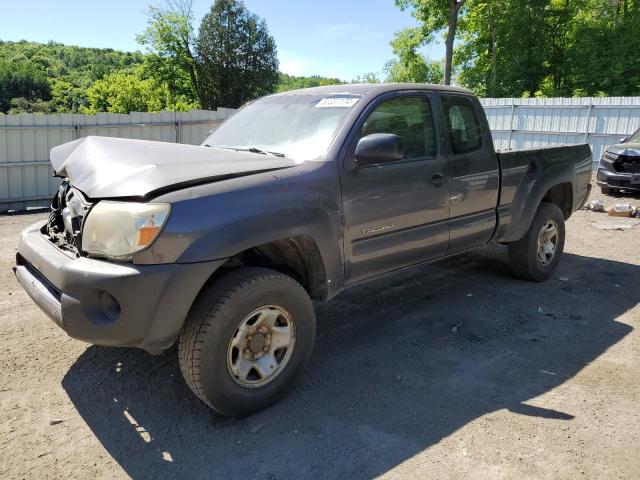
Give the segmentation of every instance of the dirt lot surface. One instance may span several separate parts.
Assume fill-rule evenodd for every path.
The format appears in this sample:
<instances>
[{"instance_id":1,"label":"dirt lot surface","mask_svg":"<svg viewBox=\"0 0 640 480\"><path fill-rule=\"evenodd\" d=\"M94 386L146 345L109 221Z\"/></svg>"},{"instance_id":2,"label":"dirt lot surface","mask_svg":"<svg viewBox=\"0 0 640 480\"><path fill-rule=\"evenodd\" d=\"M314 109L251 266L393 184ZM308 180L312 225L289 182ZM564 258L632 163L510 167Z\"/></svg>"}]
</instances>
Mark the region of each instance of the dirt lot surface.
<instances>
[{"instance_id":1,"label":"dirt lot surface","mask_svg":"<svg viewBox=\"0 0 640 480\"><path fill-rule=\"evenodd\" d=\"M517 281L509 274L504 247L493 247L431 266L426 266L347 291L329 303L318 306L318 339L312 362L303 382L278 405L241 421L216 417L189 392L181 377L174 349L157 358L138 350L95 347L70 339L38 310L19 287L10 270L19 231L45 215L0 216L0 478L128 478L296 478L464 478L513 479L640 478L640 220L618 219L582 210L569 220L566 252L555 277L542 285Z\"/></svg>"}]
</instances>

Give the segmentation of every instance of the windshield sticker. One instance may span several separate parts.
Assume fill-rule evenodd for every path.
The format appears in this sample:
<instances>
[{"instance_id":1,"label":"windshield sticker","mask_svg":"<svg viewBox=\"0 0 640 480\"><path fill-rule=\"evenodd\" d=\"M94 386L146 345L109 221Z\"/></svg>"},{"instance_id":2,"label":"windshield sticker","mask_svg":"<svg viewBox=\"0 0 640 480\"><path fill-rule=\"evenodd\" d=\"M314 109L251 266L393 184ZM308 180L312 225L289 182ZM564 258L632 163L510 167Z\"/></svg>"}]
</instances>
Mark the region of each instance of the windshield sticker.
<instances>
[{"instance_id":1,"label":"windshield sticker","mask_svg":"<svg viewBox=\"0 0 640 480\"><path fill-rule=\"evenodd\" d=\"M314 107L321 108L349 108L356 104L359 98L351 97L330 97L328 98L324 98L317 103Z\"/></svg>"}]
</instances>

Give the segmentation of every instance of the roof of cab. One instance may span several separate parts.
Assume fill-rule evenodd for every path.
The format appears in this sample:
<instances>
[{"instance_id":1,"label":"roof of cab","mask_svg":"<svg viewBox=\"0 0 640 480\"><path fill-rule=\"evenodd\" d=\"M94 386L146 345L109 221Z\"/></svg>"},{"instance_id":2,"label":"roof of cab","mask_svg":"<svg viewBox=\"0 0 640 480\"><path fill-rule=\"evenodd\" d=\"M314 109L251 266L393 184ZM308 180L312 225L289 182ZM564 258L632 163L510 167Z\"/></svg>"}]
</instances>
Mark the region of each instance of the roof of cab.
<instances>
[{"instance_id":1,"label":"roof of cab","mask_svg":"<svg viewBox=\"0 0 640 480\"><path fill-rule=\"evenodd\" d=\"M275 96L300 95L336 95L343 94L357 95L378 94L396 91L413 90L446 91L473 95L473 92L463 88L443 85L416 83L387 83L383 84L367 83L362 83L358 84L343 84L315 87L293 90L275 94Z\"/></svg>"}]
</instances>

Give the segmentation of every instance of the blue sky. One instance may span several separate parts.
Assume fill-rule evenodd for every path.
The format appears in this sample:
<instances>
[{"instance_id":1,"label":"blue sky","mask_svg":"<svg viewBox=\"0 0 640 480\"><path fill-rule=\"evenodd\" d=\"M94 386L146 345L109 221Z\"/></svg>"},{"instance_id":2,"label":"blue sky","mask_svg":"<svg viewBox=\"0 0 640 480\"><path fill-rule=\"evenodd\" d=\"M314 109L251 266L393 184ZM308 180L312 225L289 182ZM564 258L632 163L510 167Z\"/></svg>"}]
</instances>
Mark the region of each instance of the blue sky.
<instances>
[{"instance_id":1,"label":"blue sky","mask_svg":"<svg viewBox=\"0 0 640 480\"><path fill-rule=\"evenodd\" d=\"M379 73L392 54L389 42L395 32L405 27L415 25L415 21L408 12L403 12L396 8L393 0L326 0L310 2L298 0L245 0L246 7L265 19L278 46L281 72L298 75L316 74L350 80L360 74L371 72ZM0 40L28 40L42 42L53 40L67 44L128 50L141 50L134 37L146 27L146 10L149 4L162 5L164 0L58 0L0 0L0 18L4 20L0 29ZM209 9L214 0L194 0L197 27L202 17ZM443 56L442 46L437 46L428 53L434 59Z\"/></svg>"}]
</instances>

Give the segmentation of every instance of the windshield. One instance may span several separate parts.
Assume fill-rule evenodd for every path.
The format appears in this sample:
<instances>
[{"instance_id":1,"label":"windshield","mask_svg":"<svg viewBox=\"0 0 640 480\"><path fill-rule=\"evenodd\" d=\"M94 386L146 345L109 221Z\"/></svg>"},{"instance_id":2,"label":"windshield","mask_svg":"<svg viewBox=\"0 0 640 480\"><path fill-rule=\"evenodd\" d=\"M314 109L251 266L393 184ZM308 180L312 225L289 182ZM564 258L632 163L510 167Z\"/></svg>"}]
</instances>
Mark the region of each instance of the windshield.
<instances>
[{"instance_id":1,"label":"windshield","mask_svg":"<svg viewBox=\"0 0 640 480\"><path fill-rule=\"evenodd\" d=\"M634 133L628 140L626 143L640 143L640 129Z\"/></svg>"},{"instance_id":2,"label":"windshield","mask_svg":"<svg viewBox=\"0 0 640 480\"><path fill-rule=\"evenodd\" d=\"M352 95L306 95L302 94L266 97L247 105L222 124L203 141L203 145L212 147L254 151L258 153L281 154L295 160L309 160L318 159L324 156L340 124L360 97Z\"/></svg>"}]
</instances>

